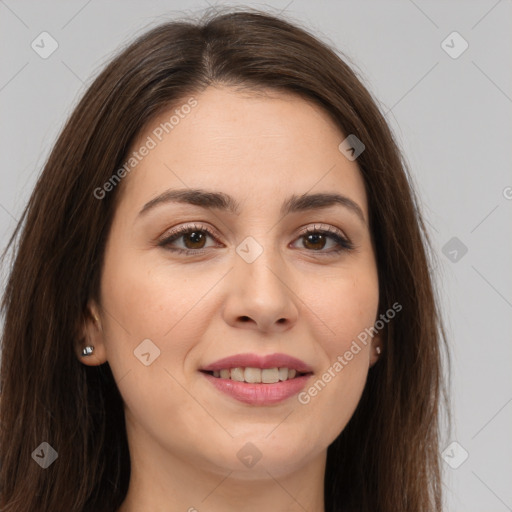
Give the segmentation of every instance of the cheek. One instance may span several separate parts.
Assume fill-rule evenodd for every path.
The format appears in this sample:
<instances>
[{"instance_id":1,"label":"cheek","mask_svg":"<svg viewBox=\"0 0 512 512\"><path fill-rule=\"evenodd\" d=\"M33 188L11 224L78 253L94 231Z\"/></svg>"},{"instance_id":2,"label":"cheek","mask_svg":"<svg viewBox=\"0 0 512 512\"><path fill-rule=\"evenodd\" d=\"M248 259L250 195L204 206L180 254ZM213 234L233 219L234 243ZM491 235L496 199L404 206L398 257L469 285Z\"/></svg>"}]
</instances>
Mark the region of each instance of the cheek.
<instances>
[{"instance_id":1,"label":"cheek","mask_svg":"<svg viewBox=\"0 0 512 512\"><path fill-rule=\"evenodd\" d=\"M120 257L113 253L105 262L101 297L105 314L104 339L107 350L107 358L128 412L150 431L169 422L169 418L188 417L189 410L194 408L194 403L180 385L183 381L183 367L189 353L201 337L202 330L207 329L208 319L200 321L204 297L218 280L219 276L206 274L200 278L192 278L171 268L167 265L145 264L144 258Z\"/></svg>"},{"instance_id":2,"label":"cheek","mask_svg":"<svg viewBox=\"0 0 512 512\"><path fill-rule=\"evenodd\" d=\"M320 329L324 336L317 335L316 339L323 355L323 366L317 376L299 397L299 401L309 412L311 417L321 417L326 420L321 422L328 431L323 433L329 438L333 440L347 424L356 409L365 385L369 369L370 341L369 329L374 325L378 309L378 279L372 266L367 266L361 273L351 272L349 276L340 273L325 281L329 285L322 287L322 294L310 292L308 300L315 306L310 307L321 320L325 328Z\"/></svg>"},{"instance_id":3,"label":"cheek","mask_svg":"<svg viewBox=\"0 0 512 512\"><path fill-rule=\"evenodd\" d=\"M164 263L156 263L145 257L131 258L126 256L117 260L114 255L105 266L102 290L102 300L106 308L116 312L117 328L125 327L134 343L136 339L153 338L161 340L173 337L173 333L181 329L182 322L194 308L200 307L201 299L215 283L218 279L217 275L203 274L200 279L188 277L187 273Z\"/></svg>"},{"instance_id":4,"label":"cheek","mask_svg":"<svg viewBox=\"0 0 512 512\"><path fill-rule=\"evenodd\" d=\"M322 280L322 286L316 288L316 292L310 291L308 300L312 303L315 312L325 325L324 331L327 335L323 342L325 352L330 356L330 360L334 361L338 355L342 354L352 346L352 342L358 338L363 339L365 331L373 326L377 316L379 296L378 281L374 266L366 265L359 270L351 269L346 272L340 272ZM359 343L362 352L367 349L369 344Z\"/></svg>"},{"instance_id":5,"label":"cheek","mask_svg":"<svg viewBox=\"0 0 512 512\"><path fill-rule=\"evenodd\" d=\"M185 271L164 261L159 262L139 255L133 256L111 253L105 263L102 285L102 301L106 314L104 337L109 363L118 382L128 374L140 384L140 393L143 388L156 390L161 384L162 374L167 382L173 374L181 381L189 360L189 354L203 337L211 321L213 292L216 285L225 273L224 269ZM154 396L162 396L158 392L154 390Z\"/></svg>"}]
</instances>

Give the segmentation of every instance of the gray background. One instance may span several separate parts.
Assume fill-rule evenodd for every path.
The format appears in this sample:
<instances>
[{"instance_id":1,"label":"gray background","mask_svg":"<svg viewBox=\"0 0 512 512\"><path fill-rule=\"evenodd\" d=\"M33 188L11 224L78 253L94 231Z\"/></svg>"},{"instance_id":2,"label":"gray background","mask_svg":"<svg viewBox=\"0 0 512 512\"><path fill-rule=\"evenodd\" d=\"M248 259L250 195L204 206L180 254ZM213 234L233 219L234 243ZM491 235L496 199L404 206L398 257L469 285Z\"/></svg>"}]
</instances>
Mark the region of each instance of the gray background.
<instances>
[{"instance_id":1,"label":"gray background","mask_svg":"<svg viewBox=\"0 0 512 512\"><path fill-rule=\"evenodd\" d=\"M374 95L400 143L418 189L438 258L436 269L453 362L452 368L454 429L443 441L442 450L456 441L445 453L447 510L466 512L512 511L512 378L510 369L512 361L512 228L512 179L510 154L512 129L512 1L429 1L425 0L375 1L275 1L245 3L274 13L283 12L344 52ZM65 120L91 80L118 47L157 21L199 11L209 3L174 1L28 1L0 0L1 67L0 72L0 186L0 241L2 249L25 204L52 145ZM30 47L43 30L51 34L60 47L45 60ZM455 30L470 44L467 50L454 59L441 47L444 40ZM446 43L453 52L462 48L460 40L449 38ZM463 463L463 449L470 455Z\"/></svg>"}]
</instances>

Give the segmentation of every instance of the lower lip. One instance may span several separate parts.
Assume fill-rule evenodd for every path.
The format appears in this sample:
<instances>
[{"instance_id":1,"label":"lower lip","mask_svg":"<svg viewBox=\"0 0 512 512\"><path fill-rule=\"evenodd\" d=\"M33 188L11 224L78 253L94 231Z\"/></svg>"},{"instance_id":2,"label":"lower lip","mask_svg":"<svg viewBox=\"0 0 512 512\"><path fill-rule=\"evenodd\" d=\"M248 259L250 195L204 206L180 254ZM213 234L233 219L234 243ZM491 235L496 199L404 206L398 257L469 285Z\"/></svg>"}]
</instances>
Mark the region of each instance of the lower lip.
<instances>
[{"instance_id":1,"label":"lower lip","mask_svg":"<svg viewBox=\"0 0 512 512\"><path fill-rule=\"evenodd\" d=\"M291 397L299 393L305 386L311 374L301 376L289 380L271 384L258 383L253 384L215 377L205 372L200 372L219 390L241 402L252 405L263 406L278 403Z\"/></svg>"}]
</instances>

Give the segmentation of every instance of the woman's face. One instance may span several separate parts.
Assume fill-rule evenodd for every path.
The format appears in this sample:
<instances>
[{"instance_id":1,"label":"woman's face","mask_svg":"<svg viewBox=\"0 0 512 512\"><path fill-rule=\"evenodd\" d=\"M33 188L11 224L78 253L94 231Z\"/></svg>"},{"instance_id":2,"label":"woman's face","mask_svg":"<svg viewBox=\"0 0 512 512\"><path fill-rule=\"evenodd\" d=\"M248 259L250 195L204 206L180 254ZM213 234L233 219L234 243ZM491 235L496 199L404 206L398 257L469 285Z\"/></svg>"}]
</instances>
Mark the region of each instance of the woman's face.
<instances>
[{"instance_id":1,"label":"woman's face","mask_svg":"<svg viewBox=\"0 0 512 512\"><path fill-rule=\"evenodd\" d=\"M237 471L242 478L258 478L268 469L275 476L288 474L308 462L325 456L327 446L342 432L359 402L371 364L375 361L378 336L354 349L353 341L375 323L378 306L378 277L368 224L368 208L364 185L358 166L337 149L345 137L321 109L297 97L273 92L266 96L210 87L187 104L187 99L152 123L131 148L138 153L136 166L127 174L107 243L101 281L100 304L90 303L100 319L101 329L88 325L89 340L95 347L95 363L108 361L124 401L130 451L167 460L185 460L199 468L225 475L226 470ZM257 356L219 364L223 371L218 378L203 371L219 360L240 354ZM294 373L267 367L298 369L300 365L286 356L303 361L302 378L273 383L278 378L292 377ZM197 190L222 196L181 195L173 200L171 192ZM246 383L231 379L265 379L266 383ZM315 194L339 194L338 200L328 200ZM281 353L282 359L263 359ZM180 228L189 230L172 238Z\"/></svg>"}]
</instances>

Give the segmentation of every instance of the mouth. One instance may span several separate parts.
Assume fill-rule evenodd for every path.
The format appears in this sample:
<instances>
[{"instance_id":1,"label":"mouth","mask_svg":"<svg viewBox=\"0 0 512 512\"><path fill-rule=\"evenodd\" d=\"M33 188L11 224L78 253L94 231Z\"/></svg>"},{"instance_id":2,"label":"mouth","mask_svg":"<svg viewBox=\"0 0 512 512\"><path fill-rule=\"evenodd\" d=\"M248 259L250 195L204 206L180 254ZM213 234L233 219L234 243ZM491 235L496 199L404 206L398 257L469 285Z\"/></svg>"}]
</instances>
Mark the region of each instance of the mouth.
<instances>
[{"instance_id":1,"label":"mouth","mask_svg":"<svg viewBox=\"0 0 512 512\"><path fill-rule=\"evenodd\" d=\"M295 379L312 374L312 372L301 372L294 368L282 367L268 368L246 367L235 367L211 371L201 370L200 371L218 379L222 379L251 384L274 384Z\"/></svg>"},{"instance_id":2,"label":"mouth","mask_svg":"<svg viewBox=\"0 0 512 512\"><path fill-rule=\"evenodd\" d=\"M269 368L243 367L236 367L219 370L200 370L206 379L218 391L241 403L252 406L274 406L298 394L307 384L313 372L304 373L284 367Z\"/></svg>"},{"instance_id":3,"label":"mouth","mask_svg":"<svg viewBox=\"0 0 512 512\"><path fill-rule=\"evenodd\" d=\"M268 406L280 403L290 398L298 393L305 387L313 373L313 369L310 365L299 359L290 355L282 353L266 354L266 355L246 353L222 358L199 369L209 383L220 392L240 402L253 406Z\"/></svg>"}]
</instances>

